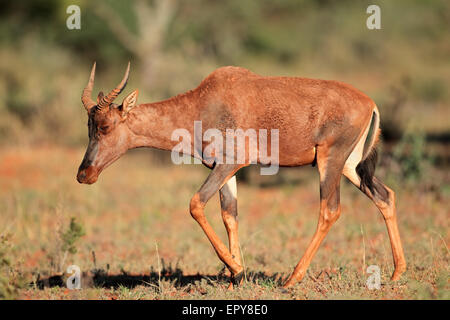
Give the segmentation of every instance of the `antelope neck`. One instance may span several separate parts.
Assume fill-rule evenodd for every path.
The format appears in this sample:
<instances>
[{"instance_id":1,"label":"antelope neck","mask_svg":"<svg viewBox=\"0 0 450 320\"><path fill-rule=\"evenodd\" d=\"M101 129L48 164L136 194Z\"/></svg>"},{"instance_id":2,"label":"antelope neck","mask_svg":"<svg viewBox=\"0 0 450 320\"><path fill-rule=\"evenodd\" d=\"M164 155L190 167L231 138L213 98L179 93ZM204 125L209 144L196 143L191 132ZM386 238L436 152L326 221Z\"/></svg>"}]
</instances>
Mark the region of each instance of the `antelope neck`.
<instances>
[{"instance_id":1,"label":"antelope neck","mask_svg":"<svg viewBox=\"0 0 450 320\"><path fill-rule=\"evenodd\" d=\"M126 121L129 128L135 137L132 140L130 148L149 147L165 150L170 150L180 141L172 141L171 137L174 130L182 128L186 129L192 136L194 128L194 122L198 116L197 106L193 92L189 92L169 99L153 103L140 104L131 110Z\"/></svg>"}]
</instances>

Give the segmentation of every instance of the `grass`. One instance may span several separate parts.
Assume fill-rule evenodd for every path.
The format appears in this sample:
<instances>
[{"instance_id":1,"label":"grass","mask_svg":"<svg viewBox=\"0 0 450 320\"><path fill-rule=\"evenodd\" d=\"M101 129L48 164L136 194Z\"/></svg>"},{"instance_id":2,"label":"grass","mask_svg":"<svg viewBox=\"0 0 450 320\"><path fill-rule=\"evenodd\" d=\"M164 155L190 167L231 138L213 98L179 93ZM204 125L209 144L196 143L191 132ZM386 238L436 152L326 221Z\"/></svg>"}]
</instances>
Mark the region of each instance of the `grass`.
<instances>
[{"instance_id":1,"label":"grass","mask_svg":"<svg viewBox=\"0 0 450 320\"><path fill-rule=\"evenodd\" d=\"M242 286L233 291L227 291L228 282L226 275L208 240L188 212L189 200L208 174L208 169L195 165L176 166L163 164L147 151L137 150L129 153L103 172L96 184L89 186L77 184L75 175L84 150L54 147L4 148L0 153L0 234L8 234L9 246L1 253L8 256L8 267L34 285L19 288L13 297L23 299L449 299L449 185L429 191L397 187L399 225L409 268L399 282L389 281L393 268L389 241L383 220L374 205L355 188L343 180L341 194L342 216L333 227L315 257L303 281L287 291L281 289L282 280L288 276L308 245L316 226L319 208L318 179L316 169L309 167L282 170L278 177L260 177L252 174L252 184L238 184L239 232L246 267L247 279ZM69 290L64 286L52 288L49 284L64 283L68 275L60 272L62 231L69 230L72 217L86 232L72 244L76 250L67 250L63 271L71 264L79 265L83 273L81 290ZM218 195L211 199L206 209L208 219L220 237L227 243L225 229L221 220ZM372 263L381 267L381 290L369 290L365 284L368 276L364 271ZM165 158L170 161L169 153Z\"/></svg>"}]
</instances>

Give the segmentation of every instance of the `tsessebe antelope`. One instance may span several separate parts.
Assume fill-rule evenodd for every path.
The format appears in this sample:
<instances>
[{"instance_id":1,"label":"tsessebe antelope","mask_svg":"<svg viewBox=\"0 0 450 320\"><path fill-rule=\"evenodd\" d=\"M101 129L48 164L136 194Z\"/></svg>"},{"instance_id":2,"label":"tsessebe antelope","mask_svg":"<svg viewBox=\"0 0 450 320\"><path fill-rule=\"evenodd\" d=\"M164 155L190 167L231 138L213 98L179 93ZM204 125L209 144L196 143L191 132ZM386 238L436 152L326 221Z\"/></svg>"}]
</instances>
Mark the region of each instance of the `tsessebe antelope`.
<instances>
[{"instance_id":1,"label":"tsessebe antelope","mask_svg":"<svg viewBox=\"0 0 450 320\"><path fill-rule=\"evenodd\" d=\"M184 128L192 132L193 122L201 119L204 129L217 128L223 132L226 128L279 129L279 166L317 165L320 177L320 214L316 231L304 255L285 284L289 287L303 278L312 259L330 228L340 215L340 179L343 174L357 187L374 202L384 218L390 238L395 268L392 279L397 280L406 269L406 265L397 224L394 192L374 176L376 161L376 144L380 133L379 124L379 112L374 102L364 94L351 86L340 82L291 77L263 77L239 67L225 67L217 69L201 82L197 88L164 101L137 105L138 89L128 95L120 105L112 103L125 87L129 74L129 64L121 83L106 96L100 91L96 103L91 98L95 73L95 62L88 83L82 94L82 102L88 114L89 144L76 179L81 183L93 184L102 170L115 161L129 149L141 147L151 147L170 151L178 142L171 140L171 133L178 128ZM242 279L243 269L240 257L237 226L236 171L250 164L228 164L208 163L200 160L213 170L190 202L190 213L202 228L220 258L230 271L232 283L238 284ZM222 216L229 237L229 249L218 237L206 219L204 209L207 202L219 190ZM202 158L200 153L192 151L191 156Z\"/></svg>"}]
</instances>

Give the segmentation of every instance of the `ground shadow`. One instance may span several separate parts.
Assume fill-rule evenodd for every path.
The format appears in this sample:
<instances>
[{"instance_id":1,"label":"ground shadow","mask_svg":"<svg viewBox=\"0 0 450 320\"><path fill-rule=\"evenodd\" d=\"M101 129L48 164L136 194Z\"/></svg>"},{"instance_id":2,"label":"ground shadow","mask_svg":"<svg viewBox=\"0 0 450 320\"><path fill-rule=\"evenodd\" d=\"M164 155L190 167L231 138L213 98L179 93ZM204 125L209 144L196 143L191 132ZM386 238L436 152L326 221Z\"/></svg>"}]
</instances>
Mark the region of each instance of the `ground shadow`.
<instances>
[{"instance_id":1,"label":"ground shadow","mask_svg":"<svg viewBox=\"0 0 450 320\"><path fill-rule=\"evenodd\" d=\"M159 287L160 282L167 281L173 283L174 287L181 288L189 286L205 280L211 283L217 283L228 284L231 278L223 273L215 274L206 274L184 275L181 269L177 268L173 269L164 269L159 272L152 270L147 274L130 274L123 272L120 274L110 274L101 269L82 273L82 288L94 287L101 288L113 288L124 287L132 289L138 286L148 286ZM250 271L246 273L245 277L248 282L277 286L282 286L282 278L280 274L276 273L272 275L268 275L261 271ZM34 287L41 289L48 287L66 287L67 276L61 275L55 275L40 279L39 275L37 280L30 284Z\"/></svg>"}]
</instances>

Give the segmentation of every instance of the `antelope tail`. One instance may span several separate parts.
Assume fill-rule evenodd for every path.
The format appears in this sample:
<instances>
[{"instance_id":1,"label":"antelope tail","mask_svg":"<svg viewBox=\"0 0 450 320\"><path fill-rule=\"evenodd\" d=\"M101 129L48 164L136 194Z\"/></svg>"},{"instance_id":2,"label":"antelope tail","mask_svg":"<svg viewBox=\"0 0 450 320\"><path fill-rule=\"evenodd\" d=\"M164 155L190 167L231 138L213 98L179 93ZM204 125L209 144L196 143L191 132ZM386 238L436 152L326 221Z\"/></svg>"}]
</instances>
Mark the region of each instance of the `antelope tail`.
<instances>
[{"instance_id":1,"label":"antelope tail","mask_svg":"<svg viewBox=\"0 0 450 320\"><path fill-rule=\"evenodd\" d=\"M361 180L360 189L364 192L367 188L373 195L375 190L373 179L375 171L378 158L377 153L376 145L378 141L379 137L381 131L379 127L380 121L379 113L377 107L375 106L370 124L369 130L364 146L363 155L361 160L357 166L356 171Z\"/></svg>"}]
</instances>

